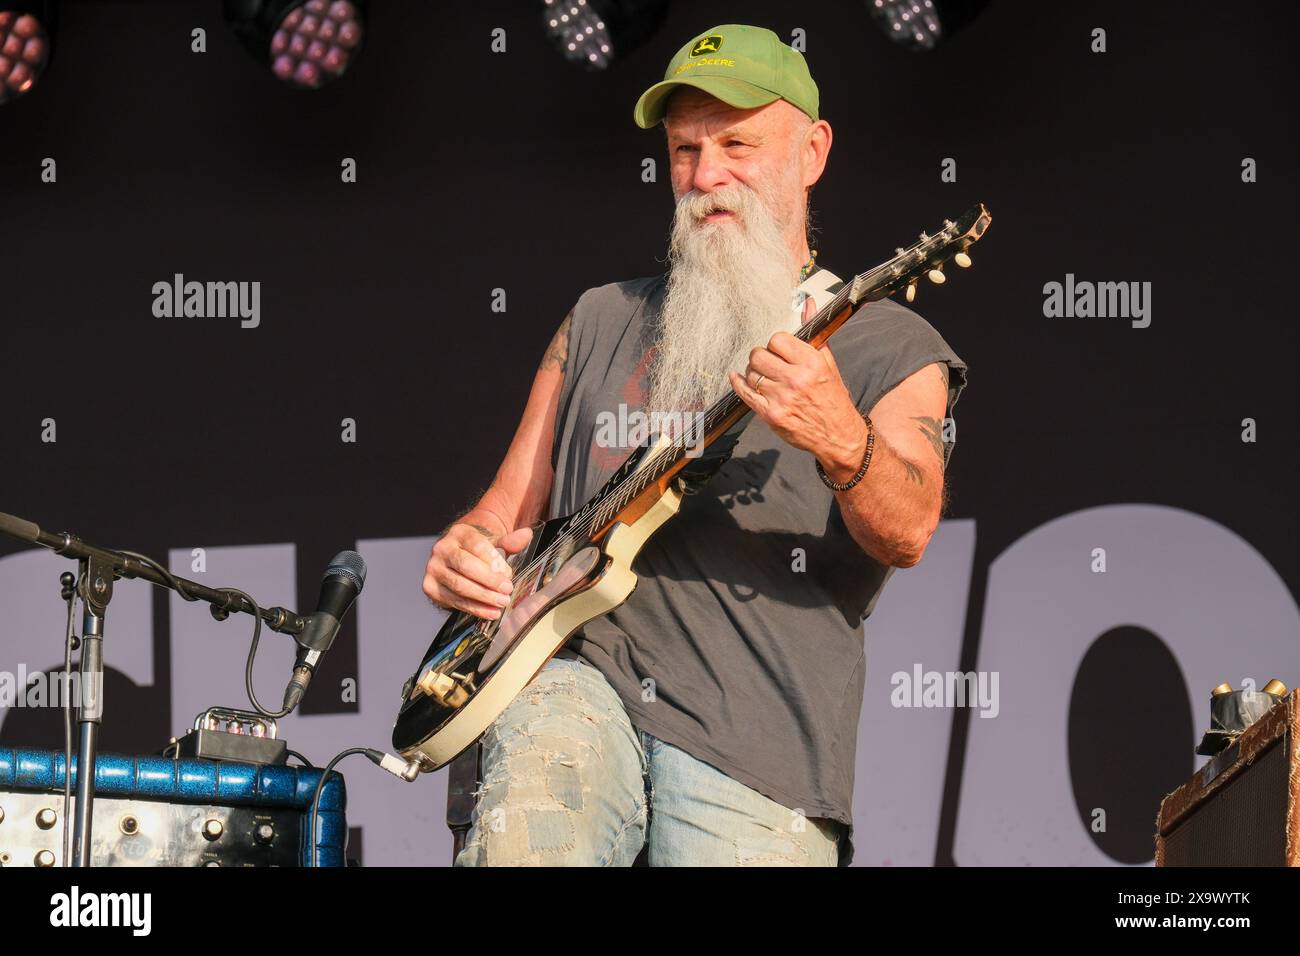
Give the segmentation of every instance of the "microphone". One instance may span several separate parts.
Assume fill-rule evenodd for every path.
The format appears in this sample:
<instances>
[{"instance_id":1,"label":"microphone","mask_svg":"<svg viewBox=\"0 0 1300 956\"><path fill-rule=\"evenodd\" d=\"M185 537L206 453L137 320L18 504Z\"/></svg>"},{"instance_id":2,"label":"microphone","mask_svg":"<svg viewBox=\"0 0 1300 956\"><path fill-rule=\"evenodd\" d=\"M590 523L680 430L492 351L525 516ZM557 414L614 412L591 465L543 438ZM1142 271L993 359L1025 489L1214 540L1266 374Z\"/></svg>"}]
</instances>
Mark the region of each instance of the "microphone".
<instances>
[{"instance_id":1,"label":"microphone","mask_svg":"<svg viewBox=\"0 0 1300 956\"><path fill-rule=\"evenodd\" d=\"M338 632L341 621L350 609L363 588L366 575L366 565L362 556L353 551L342 551L335 556L325 571L316 610L308 617L302 633L295 638L299 645L292 677L284 695L284 708L287 714L298 706L306 692L316 668L332 644Z\"/></svg>"}]
</instances>

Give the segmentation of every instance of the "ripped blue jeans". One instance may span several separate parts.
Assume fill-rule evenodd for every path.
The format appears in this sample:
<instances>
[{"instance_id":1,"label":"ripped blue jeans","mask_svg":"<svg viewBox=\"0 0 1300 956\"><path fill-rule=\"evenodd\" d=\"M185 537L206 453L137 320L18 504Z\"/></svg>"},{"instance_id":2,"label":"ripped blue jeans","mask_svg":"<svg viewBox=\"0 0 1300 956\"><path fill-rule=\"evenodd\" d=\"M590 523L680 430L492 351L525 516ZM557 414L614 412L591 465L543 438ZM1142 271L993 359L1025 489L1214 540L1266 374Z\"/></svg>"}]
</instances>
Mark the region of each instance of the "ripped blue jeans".
<instances>
[{"instance_id":1,"label":"ripped blue jeans","mask_svg":"<svg viewBox=\"0 0 1300 956\"><path fill-rule=\"evenodd\" d=\"M805 818L681 750L634 727L616 692L597 669L576 658L559 657L553 658L483 735L482 780L465 845L454 861L456 866L630 866L644 847L651 866L836 866L841 825L830 820Z\"/></svg>"}]
</instances>

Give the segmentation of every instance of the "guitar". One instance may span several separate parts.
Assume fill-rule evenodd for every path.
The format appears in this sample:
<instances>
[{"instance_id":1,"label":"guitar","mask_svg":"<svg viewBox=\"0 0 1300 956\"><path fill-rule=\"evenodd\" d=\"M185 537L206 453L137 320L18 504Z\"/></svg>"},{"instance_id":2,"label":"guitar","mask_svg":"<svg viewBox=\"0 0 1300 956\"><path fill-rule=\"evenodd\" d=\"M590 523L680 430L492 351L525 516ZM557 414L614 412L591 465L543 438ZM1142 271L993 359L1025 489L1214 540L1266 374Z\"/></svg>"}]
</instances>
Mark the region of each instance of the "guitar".
<instances>
[{"instance_id":1,"label":"guitar","mask_svg":"<svg viewBox=\"0 0 1300 956\"><path fill-rule=\"evenodd\" d=\"M624 604L638 584L632 562L651 535L678 512L684 494L693 493L725 460L753 413L732 391L704 411L703 425L694 436L672 437L664 432L643 442L585 505L572 514L536 524L529 546L508 559L515 583L509 603L494 621L457 610L449 615L404 688L392 735L393 749L427 773L439 769L472 745L580 626ZM981 238L992 219L981 203L931 236L923 232L919 240L883 264L851 279L795 335L818 348L861 307L905 289L910 303L923 276L938 284L944 281L943 265L951 259L963 268L972 264L966 249Z\"/></svg>"}]
</instances>

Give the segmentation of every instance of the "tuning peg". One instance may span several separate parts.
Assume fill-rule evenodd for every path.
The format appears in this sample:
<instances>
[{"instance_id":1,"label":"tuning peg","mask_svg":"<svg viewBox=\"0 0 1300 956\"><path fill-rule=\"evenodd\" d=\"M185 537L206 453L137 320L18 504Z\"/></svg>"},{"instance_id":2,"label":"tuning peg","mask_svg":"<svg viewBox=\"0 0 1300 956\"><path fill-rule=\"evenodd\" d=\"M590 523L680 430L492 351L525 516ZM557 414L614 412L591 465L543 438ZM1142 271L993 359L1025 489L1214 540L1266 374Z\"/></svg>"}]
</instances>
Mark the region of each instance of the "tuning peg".
<instances>
[{"instance_id":1,"label":"tuning peg","mask_svg":"<svg viewBox=\"0 0 1300 956\"><path fill-rule=\"evenodd\" d=\"M942 270L942 265L941 263L927 273L928 278L935 284L941 284L946 280Z\"/></svg>"},{"instance_id":2,"label":"tuning peg","mask_svg":"<svg viewBox=\"0 0 1300 956\"><path fill-rule=\"evenodd\" d=\"M917 289L918 281L914 279L907 285L905 296L907 302L911 303L915 301Z\"/></svg>"},{"instance_id":3,"label":"tuning peg","mask_svg":"<svg viewBox=\"0 0 1300 956\"><path fill-rule=\"evenodd\" d=\"M972 261L970 257L965 251L956 253L954 260L957 265L962 268L968 268L972 265Z\"/></svg>"},{"instance_id":4,"label":"tuning peg","mask_svg":"<svg viewBox=\"0 0 1300 956\"><path fill-rule=\"evenodd\" d=\"M1222 683L1212 690L1212 696L1219 696L1223 694L1232 693L1233 689L1229 683Z\"/></svg>"},{"instance_id":5,"label":"tuning peg","mask_svg":"<svg viewBox=\"0 0 1300 956\"><path fill-rule=\"evenodd\" d=\"M1263 692L1277 696L1283 696L1287 694L1287 688L1284 683L1276 679L1272 679L1262 688Z\"/></svg>"}]
</instances>

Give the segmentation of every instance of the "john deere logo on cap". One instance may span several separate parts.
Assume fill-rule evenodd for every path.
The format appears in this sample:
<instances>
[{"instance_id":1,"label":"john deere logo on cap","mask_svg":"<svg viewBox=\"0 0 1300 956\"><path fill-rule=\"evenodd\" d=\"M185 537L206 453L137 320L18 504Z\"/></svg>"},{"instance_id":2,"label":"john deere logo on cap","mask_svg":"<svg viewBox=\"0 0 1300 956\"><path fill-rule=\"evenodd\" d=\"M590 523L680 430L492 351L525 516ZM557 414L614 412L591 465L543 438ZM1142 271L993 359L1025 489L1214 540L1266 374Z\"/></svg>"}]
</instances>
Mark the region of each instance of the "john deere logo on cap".
<instances>
[{"instance_id":1,"label":"john deere logo on cap","mask_svg":"<svg viewBox=\"0 0 1300 956\"><path fill-rule=\"evenodd\" d=\"M690 53L691 58L703 55L707 53L716 53L720 48L723 42L723 37L720 35L710 35L702 38L695 44Z\"/></svg>"}]
</instances>

